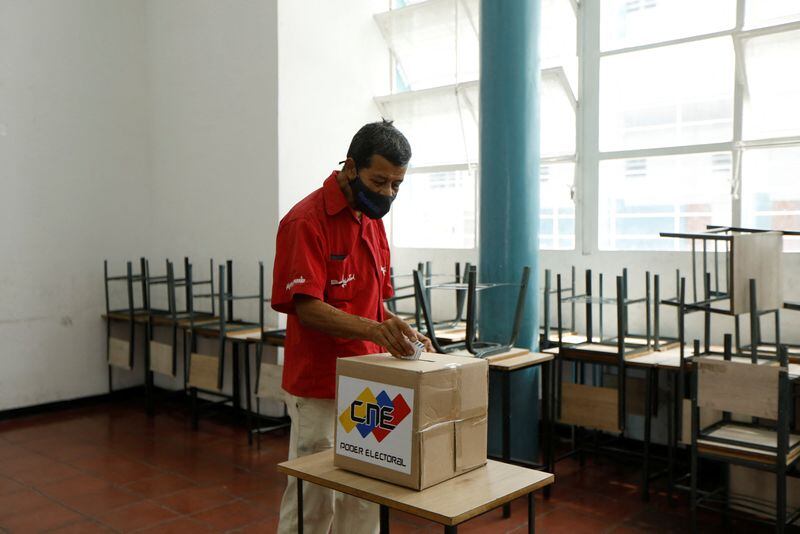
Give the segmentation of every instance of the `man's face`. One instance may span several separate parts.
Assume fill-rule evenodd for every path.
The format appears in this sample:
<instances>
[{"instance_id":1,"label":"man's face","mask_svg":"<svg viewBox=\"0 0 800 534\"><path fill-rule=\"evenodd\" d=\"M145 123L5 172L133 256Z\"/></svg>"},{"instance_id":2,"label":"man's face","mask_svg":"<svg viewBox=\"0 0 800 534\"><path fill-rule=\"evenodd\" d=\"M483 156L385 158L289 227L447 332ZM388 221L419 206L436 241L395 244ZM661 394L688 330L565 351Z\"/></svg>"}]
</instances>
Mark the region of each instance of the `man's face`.
<instances>
[{"instance_id":1,"label":"man's face","mask_svg":"<svg viewBox=\"0 0 800 534\"><path fill-rule=\"evenodd\" d=\"M380 155L374 155L371 159L371 163L369 167L360 169L357 173L364 185L372 191L387 196L396 196L403 181L406 171L406 167L399 167L394 165ZM356 175L354 171L350 180L355 179Z\"/></svg>"}]
</instances>

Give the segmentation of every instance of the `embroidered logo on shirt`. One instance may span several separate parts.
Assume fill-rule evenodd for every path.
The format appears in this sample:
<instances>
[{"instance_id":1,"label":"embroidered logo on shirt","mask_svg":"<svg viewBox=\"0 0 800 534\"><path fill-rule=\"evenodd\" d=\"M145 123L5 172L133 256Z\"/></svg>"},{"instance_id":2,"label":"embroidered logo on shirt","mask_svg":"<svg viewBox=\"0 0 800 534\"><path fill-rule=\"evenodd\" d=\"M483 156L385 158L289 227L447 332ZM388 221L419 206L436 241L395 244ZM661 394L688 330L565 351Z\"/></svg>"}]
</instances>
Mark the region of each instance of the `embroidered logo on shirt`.
<instances>
[{"instance_id":1,"label":"embroidered logo on shirt","mask_svg":"<svg viewBox=\"0 0 800 534\"><path fill-rule=\"evenodd\" d=\"M387 270L385 266L381 266L380 269L383 275L386 275Z\"/></svg>"},{"instance_id":2,"label":"embroidered logo on shirt","mask_svg":"<svg viewBox=\"0 0 800 534\"><path fill-rule=\"evenodd\" d=\"M290 282L286 285L286 291L288 291L293 287L297 285L302 284L306 282L305 278L301 276L301 277L295 279Z\"/></svg>"},{"instance_id":3,"label":"embroidered logo on shirt","mask_svg":"<svg viewBox=\"0 0 800 534\"><path fill-rule=\"evenodd\" d=\"M355 276L356 275L352 274L347 277L340 280L331 280L330 283L332 286L339 285L343 287L347 286L349 282L355 280Z\"/></svg>"}]
</instances>

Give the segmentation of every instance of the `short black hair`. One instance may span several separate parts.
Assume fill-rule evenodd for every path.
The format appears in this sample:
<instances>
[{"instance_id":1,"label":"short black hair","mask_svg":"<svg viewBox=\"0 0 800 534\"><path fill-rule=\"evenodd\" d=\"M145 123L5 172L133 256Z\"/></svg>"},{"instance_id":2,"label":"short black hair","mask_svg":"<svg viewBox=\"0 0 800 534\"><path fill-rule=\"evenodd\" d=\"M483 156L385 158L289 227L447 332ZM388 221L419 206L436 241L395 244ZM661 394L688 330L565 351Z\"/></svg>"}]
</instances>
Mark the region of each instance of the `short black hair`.
<instances>
[{"instance_id":1,"label":"short black hair","mask_svg":"<svg viewBox=\"0 0 800 534\"><path fill-rule=\"evenodd\" d=\"M393 125L393 121L382 119L381 121L369 123L360 128L353 138L347 152L347 158L353 158L357 169L369 168L371 164L372 155L380 155L394 165L400 167L406 167L412 155L410 144L404 135Z\"/></svg>"}]
</instances>

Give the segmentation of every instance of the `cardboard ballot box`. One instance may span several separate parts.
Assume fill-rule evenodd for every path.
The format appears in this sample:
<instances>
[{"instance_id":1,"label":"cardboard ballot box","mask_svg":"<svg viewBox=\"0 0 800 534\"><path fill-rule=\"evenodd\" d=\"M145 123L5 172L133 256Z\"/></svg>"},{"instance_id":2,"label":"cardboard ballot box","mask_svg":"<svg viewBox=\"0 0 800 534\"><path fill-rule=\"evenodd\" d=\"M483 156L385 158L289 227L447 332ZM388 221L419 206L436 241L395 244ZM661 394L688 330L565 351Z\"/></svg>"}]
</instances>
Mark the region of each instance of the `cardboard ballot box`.
<instances>
[{"instance_id":1,"label":"cardboard ballot box","mask_svg":"<svg viewBox=\"0 0 800 534\"><path fill-rule=\"evenodd\" d=\"M386 353L337 359L337 411L334 464L338 467L414 489L423 489L486 464L487 449L488 364L485 360L459 356L423 353L418 360L400 360Z\"/></svg>"}]
</instances>

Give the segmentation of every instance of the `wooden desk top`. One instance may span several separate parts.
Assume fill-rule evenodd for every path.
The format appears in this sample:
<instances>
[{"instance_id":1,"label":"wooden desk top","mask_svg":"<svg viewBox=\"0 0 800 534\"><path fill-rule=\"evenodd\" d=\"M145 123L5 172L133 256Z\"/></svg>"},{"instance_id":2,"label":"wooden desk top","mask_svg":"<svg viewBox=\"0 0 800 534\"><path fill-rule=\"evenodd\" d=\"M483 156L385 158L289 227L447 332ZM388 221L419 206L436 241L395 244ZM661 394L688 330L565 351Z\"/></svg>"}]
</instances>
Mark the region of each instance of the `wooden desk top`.
<instances>
[{"instance_id":1,"label":"wooden desk top","mask_svg":"<svg viewBox=\"0 0 800 534\"><path fill-rule=\"evenodd\" d=\"M523 348L513 348L505 352L485 357L485 359L489 364L490 369L501 371L512 371L545 363L554 359L554 354L544 353L535 353ZM471 353L465 349L460 349L449 354L458 355L469 357L474 357Z\"/></svg>"},{"instance_id":2,"label":"wooden desk top","mask_svg":"<svg viewBox=\"0 0 800 534\"><path fill-rule=\"evenodd\" d=\"M789 363L788 368L789 379L794 380L800 377L800 364L793 363Z\"/></svg>"},{"instance_id":3,"label":"wooden desk top","mask_svg":"<svg viewBox=\"0 0 800 534\"><path fill-rule=\"evenodd\" d=\"M585 335L581 335L574 333L568 333L564 332L562 335L562 343L574 344L586 342L587 339ZM550 335L548 339L552 342L558 342L558 332ZM595 337L594 340L599 339Z\"/></svg>"},{"instance_id":4,"label":"wooden desk top","mask_svg":"<svg viewBox=\"0 0 800 534\"><path fill-rule=\"evenodd\" d=\"M586 343L587 339L585 335L573 333L564 333L562 336L562 343L567 344L582 344ZM645 336L630 335L625 338L626 345L638 345L636 346L646 345L647 341ZM659 340L659 347L663 349L672 347L678 345L678 340L670 338L663 338ZM552 342L558 342L558 336L556 331L555 335L551 333L548 339ZM600 336L593 336L592 343L600 343ZM651 346L654 342L654 338L651 337ZM604 339L610 339L607 335Z\"/></svg>"},{"instance_id":5,"label":"wooden desk top","mask_svg":"<svg viewBox=\"0 0 800 534\"><path fill-rule=\"evenodd\" d=\"M157 326L171 326L173 322L172 318L168 315L164 314L153 315L152 320L153 324ZM200 326L220 321L219 317L215 317L205 314L199 315L194 318L194 322L195 326ZM185 316L183 317L178 317L175 322L179 328L183 328L187 329L191 327L192 322L190 318Z\"/></svg>"},{"instance_id":6,"label":"wooden desk top","mask_svg":"<svg viewBox=\"0 0 800 534\"><path fill-rule=\"evenodd\" d=\"M113 321L129 321L130 315L126 312L111 312L108 314L103 314L102 317L105 321L109 319ZM134 312L134 323L147 323L149 319L149 315L146 311Z\"/></svg>"},{"instance_id":7,"label":"wooden desk top","mask_svg":"<svg viewBox=\"0 0 800 534\"><path fill-rule=\"evenodd\" d=\"M240 341L258 342L262 337L257 328L253 329L239 330L227 333L226 337L231 340ZM283 335L278 335L272 332L278 332L274 327L266 327L264 333L263 339L266 344L277 346L283 346L285 339L285 330Z\"/></svg>"},{"instance_id":8,"label":"wooden desk top","mask_svg":"<svg viewBox=\"0 0 800 534\"><path fill-rule=\"evenodd\" d=\"M485 358L489 363L490 369L506 372L543 364L554 359L554 355L552 354L531 352L526 349L512 349L504 353L488 356Z\"/></svg>"},{"instance_id":9,"label":"wooden desk top","mask_svg":"<svg viewBox=\"0 0 800 534\"><path fill-rule=\"evenodd\" d=\"M490 369L507 372L529 367L543 364L554 359L554 355L542 353L529 353L526 355L518 356L495 362L490 361L489 365Z\"/></svg>"},{"instance_id":10,"label":"wooden desk top","mask_svg":"<svg viewBox=\"0 0 800 534\"><path fill-rule=\"evenodd\" d=\"M225 335L227 339L239 340L244 338L235 336L242 336L250 334L259 335L260 329L258 325L244 324L234 322L226 323L226 333ZM197 335L203 337L218 338L220 333L219 328L219 321L203 324L201 325L196 325L194 330Z\"/></svg>"},{"instance_id":11,"label":"wooden desk top","mask_svg":"<svg viewBox=\"0 0 800 534\"><path fill-rule=\"evenodd\" d=\"M277 465L280 472L329 488L415 515L445 525L456 525L512 500L553 483L554 478L552 474L490 460L487 465L421 491L413 490L333 467L333 450L327 450L319 453L287 461Z\"/></svg>"},{"instance_id":12,"label":"wooden desk top","mask_svg":"<svg viewBox=\"0 0 800 534\"><path fill-rule=\"evenodd\" d=\"M463 341L466 339L466 326L462 327L458 326L458 327L451 328L438 330L435 330L437 339L446 340L444 341L455 343Z\"/></svg>"},{"instance_id":13,"label":"wooden desk top","mask_svg":"<svg viewBox=\"0 0 800 534\"><path fill-rule=\"evenodd\" d=\"M257 341L261 339L261 333L258 328L250 329L238 330L226 333L226 338L233 340L242 341Z\"/></svg>"},{"instance_id":14,"label":"wooden desk top","mask_svg":"<svg viewBox=\"0 0 800 534\"><path fill-rule=\"evenodd\" d=\"M646 367L655 367L680 368L680 346L663 350L646 352L646 353L633 354L626 357L626 363L633 366ZM687 348L687 353L689 349Z\"/></svg>"}]
</instances>

